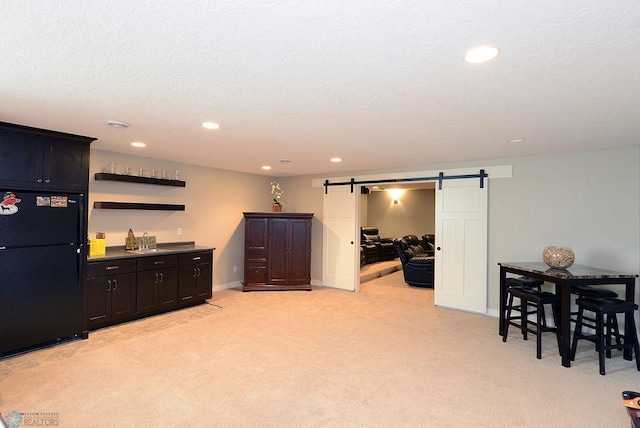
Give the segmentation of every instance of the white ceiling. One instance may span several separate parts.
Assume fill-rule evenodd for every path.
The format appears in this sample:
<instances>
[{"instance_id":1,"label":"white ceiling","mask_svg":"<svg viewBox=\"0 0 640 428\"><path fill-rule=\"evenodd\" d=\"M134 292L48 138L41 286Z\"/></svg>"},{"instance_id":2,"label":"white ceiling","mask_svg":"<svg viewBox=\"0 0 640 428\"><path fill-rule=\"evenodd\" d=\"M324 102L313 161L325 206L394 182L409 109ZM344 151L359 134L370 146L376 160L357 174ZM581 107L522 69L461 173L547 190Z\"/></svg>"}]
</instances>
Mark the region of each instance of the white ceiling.
<instances>
[{"instance_id":1,"label":"white ceiling","mask_svg":"<svg viewBox=\"0 0 640 428\"><path fill-rule=\"evenodd\" d=\"M639 145L640 129L640 3L636 0L500 0L455 1L451 0L327 0L323 1L201 0L94 0L5 0L0 15L0 120L96 137L94 148L278 177L283 176L405 167L422 167L438 163L606 149ZM502 53L490 63L475 66L462 61L465 50L485 43L498 47ZM129 122L123 131L107 127L108 119ZM219 122L221 129L213 131L200 128L204 120ZM136 140L148 143L145 149L132 149L128 143ZM520 136L527 139L518 145L507 141ZM344 159L339 165L328 162L334 155ZM265 163L274 167L270 172L259 169Z\"/></svg>"}]
</instances>

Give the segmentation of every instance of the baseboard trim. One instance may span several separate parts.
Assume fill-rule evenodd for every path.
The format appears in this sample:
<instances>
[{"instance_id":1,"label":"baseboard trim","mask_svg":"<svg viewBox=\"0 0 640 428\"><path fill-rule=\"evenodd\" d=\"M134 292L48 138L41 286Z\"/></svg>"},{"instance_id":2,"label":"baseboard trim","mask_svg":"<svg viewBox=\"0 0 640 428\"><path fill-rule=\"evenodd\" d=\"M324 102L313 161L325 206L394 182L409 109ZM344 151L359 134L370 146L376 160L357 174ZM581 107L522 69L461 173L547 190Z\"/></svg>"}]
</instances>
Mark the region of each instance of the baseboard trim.
<instances>
[{"instance_id":1,"label":"baseboard trim","mask_svg":"<svg viewBox=\"0 0 640 428\"><path fill-rule=\"evenodd\" d=\"M242 286L242 282L240 281L234 281L234 282L223 284L218 284L213 286L213 292L220 291L228 289L237 288L241 288Z\"/></svg>"}]
</instances>

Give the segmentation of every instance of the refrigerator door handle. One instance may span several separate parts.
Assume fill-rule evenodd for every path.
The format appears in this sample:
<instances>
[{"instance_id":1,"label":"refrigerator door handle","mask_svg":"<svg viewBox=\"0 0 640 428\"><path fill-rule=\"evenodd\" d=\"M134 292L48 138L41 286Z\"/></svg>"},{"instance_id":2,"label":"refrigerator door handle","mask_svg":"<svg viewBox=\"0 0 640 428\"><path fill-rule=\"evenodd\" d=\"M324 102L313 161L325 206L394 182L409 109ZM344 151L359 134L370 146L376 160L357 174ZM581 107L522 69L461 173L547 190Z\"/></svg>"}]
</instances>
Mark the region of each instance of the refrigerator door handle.
<instances>
[{"instance_id":1,"label":"refrigerator door handle","mask_svg":"<svg viewBox=\"0 0 640 428\"><path fill-rule=\"evenodd\" d=\"M80 242L76 248L76 253L78 258L77 269L78 278L84 278L84 268L83 270L84 263L82 263L82 258L84 253L83 250L83 244L81 243ZM83 281L81 279L78 283L77 288L81 290Z\"/></svg>"},{"instance_id":2,"label":"refrigerator door handle","mask_svg":"<svg viewBox=\"0 0 640 428\"><path fill-rule=\"evenodd\" d=\"M87 253L84 244L87 234L85 219L85 195L81 193L78 196L78 234L77 239L78 245L77 249L78 259L78 278L80 279L78 282L78 289L82 289L84 274L84 266L85 268Z\"/></svg>"}]
</instances>

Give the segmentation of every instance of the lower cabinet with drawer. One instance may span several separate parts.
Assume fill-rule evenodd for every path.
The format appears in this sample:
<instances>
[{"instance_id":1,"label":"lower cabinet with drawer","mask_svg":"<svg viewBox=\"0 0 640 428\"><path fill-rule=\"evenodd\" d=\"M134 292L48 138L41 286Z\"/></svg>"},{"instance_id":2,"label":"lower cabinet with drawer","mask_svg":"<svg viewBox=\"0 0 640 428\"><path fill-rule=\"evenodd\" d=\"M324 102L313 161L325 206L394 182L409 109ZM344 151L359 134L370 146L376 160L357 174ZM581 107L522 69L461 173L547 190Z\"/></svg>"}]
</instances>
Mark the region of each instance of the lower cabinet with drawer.
<instances>
[{"instance_id":1,"label":"lower cabinet with drawer","mask_svg":"<svg viewBox=\"0 0 640 428\"><path fill-rule=\"evenodd\" d=\"M88 261L85 278L85 310L86 330L92 330L201 303L212 297L213 250L205 250L180 253L95 261Z\"/></svg>"},{"instance_id":2,"label":"lower cabinet with drawer","mask_svg":"<svg viewBox=\"0 0 640 428\"><path fill-rule=\"evenodd\" d=\"M150 314L174 309L177 305L178 291L178 255L162 255L164 256L143 257L138 259L137 264L137 299L136 312L140 315Z\"/></svg>"},{"instance_id":3,"label":"lower cabinet with drawer","mask_svg":"<svg viewBox=\"0 0 640 428\"><path fill-rule=\"evenodd\" d=\"M206 299L212 298L212 252L198 252L196 253L189 253L180 255L179 266L179 270L178 305L185 306Z\"/></svg>"},{"instance_id":4,"label":"lower cabinet with drawer","mask_svg":"<svg viewBox=\"0 0 640 428\"><path fill-rule=\"evenodd\" d=\"M85 300L86 328L90 330L133 319L136 315L136 259L119 259L118 260L97 262L87 264L85 288Z\"/></svg>"}]
</instances>

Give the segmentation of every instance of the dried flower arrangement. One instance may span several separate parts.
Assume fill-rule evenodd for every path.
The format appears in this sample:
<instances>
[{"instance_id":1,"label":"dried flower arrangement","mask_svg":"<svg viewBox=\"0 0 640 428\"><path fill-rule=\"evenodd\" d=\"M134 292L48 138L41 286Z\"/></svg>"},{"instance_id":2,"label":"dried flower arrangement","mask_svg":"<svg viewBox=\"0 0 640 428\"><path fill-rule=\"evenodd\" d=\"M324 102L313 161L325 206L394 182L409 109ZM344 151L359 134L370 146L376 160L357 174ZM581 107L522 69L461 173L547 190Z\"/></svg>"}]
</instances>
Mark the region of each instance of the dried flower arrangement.
<instances>
[{"instance_id":1,"label":"dried flower arrangement","mask_svg":"<svg viewBox=\"0 0 640 428\"><path fill-rule=\"evenodd\" d=\"M283 203L281 200L282 196L284 192L281 188L279 183L275 182L271 182L271 194L274 195L273 201L273 205L283 206Z\"/></svg>"}]
</instances>

